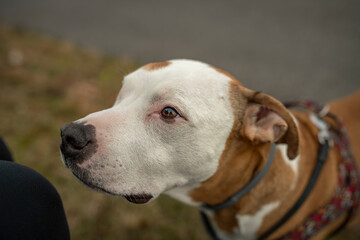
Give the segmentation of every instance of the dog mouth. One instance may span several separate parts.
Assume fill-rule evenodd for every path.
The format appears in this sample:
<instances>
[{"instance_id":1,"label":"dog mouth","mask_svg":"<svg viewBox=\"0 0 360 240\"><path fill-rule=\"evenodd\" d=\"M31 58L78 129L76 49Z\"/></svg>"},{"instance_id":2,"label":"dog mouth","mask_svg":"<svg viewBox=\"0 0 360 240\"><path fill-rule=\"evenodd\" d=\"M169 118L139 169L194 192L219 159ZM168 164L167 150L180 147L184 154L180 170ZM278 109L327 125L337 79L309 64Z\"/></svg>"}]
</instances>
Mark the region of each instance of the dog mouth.
<instances>
[{"instance_id":1,"label":"dog mouth","mask_svg":"<svg viewBox=\"0 0 360 240\"><path fill-rule=\"evenodd\" d=\"M137 204L142 204L146 203L152 199L154 197L150 194L136 194L132 195L125 195L124 197L130 202Z\"/></svg>"},{"instance_id":2,"label":"dog mouth","mask_svg":"<svg viewBox=\"0 0 360 240\"><path fill-rule=\"evenodd\" d=\"M96 191L104 192L105 193L116 196L121 196L125 198L127 200L132 203L139 204L143 204L149 202L153 197L153 195L145 193L139 194L134 194L126 195L116 194L111 192L107 190L102 187L95 185L92 183L84 179L84 176L82 177L79 176L78 173L74 172L72 172L74 176L84 184L90 188Z\"/></svg>"}]
</instances>

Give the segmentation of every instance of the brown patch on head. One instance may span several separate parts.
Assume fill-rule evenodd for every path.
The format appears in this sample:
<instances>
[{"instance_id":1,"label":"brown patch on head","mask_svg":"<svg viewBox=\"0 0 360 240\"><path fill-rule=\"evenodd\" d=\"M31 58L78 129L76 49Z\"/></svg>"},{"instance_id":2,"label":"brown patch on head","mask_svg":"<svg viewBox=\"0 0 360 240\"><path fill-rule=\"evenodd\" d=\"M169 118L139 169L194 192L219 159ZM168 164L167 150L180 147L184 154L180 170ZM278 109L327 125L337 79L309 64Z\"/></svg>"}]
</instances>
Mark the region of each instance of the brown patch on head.
<instances>
[{"instance_id":1,"label":"brown patch on head","mask_svg":"<svg viewBox=\"0 0 360 240\"><path fill-rule=\"evenodd\" d=\"M213 66L209 66L218 72L225 75L231 79L232 80L236 82L237 84L242 85L236 78L226 71L223 70Z\"/></svg>"},{"instance_id":2,"label":"brown patch on head","mask_svg":"<svg viewBox=\"0 0 360 240\"><path fill-rule=\"evenodd\" d=\"M142 67L144 69L148 71L152 71L160 69L166 67L172 63L170 62L158 62L154 63L149 63Z\"/></svg>"},{"instance_id":3,"label":"brown patch on head","mask_svg":"<svg viewBox=\"0 0 360 240\"><path fill-rule=\"evenodd\" d=\"M232 131L238 137L240 133L241 126L243 117L244 117L246 105L248 100L246 98L242 93L242 92L239 90L243 88L242 84L236 80L229 82L230 87L229 90L229 98L231 106L233 110L234 118L234 123Z\"/></svg>"}]
</instances>

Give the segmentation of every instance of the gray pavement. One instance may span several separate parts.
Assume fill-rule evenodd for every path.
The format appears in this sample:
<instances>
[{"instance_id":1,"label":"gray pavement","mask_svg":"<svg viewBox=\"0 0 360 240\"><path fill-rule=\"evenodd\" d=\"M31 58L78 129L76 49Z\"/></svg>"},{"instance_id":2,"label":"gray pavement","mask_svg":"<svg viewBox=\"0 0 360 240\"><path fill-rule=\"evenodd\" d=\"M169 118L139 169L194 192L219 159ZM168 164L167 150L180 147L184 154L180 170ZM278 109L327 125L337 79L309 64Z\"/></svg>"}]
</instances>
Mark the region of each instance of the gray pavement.
<instances>
[{"instance_id":1,"label":"gray pavement","mask_svg":"<svg viewBox=\"0 0 360 240\"><path fill-rule=\"evenodd\" d=\"M0 0L0 24L19 25L113 55L126 56L143 63L176 58L188 58L202 60L229 71L248 87L269 93L282 100L298 98L310 98L320 101L324 101L345 95L360 88L360 1L351 0L343 1L322 0L314 1L307 0L299 1L281 0L277 1L201 0L184 1L160 0L151 1L119 0Z\"/></svg>"}]
</instances>

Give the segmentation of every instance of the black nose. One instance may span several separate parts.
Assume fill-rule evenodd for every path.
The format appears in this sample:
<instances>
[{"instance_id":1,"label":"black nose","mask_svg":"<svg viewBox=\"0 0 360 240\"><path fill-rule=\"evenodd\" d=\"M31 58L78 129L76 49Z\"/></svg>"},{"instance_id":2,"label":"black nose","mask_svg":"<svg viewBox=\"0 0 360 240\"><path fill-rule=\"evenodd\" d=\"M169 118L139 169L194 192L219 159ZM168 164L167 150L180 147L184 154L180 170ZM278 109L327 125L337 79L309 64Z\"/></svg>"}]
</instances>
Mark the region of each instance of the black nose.
<instances>
[{"instance_id":1,"label":"black nose","mask_svg":"<svg viewBox=\"0 0 360 240\"><path fill-rule=\"evenodd\" d=\"M94 153L96 152L97 147L95 135L95 127L89 124L85 125L84 123L77 123L71 122L73 123L65 124L61 129L61 143L60 148L63 155L66 161L70 161L78 163L83 161L90 157Z\"/></svg>"}]
</instances>

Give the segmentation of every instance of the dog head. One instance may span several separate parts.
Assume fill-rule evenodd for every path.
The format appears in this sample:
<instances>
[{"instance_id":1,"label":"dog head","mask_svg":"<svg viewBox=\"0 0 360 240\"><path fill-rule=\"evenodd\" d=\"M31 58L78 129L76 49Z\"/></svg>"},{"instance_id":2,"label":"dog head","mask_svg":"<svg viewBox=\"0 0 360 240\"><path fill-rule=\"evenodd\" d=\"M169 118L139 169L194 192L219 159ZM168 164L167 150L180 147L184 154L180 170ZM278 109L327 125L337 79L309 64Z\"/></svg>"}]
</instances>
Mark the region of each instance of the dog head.
<instances>
[{"instance_id":1,"label":"dog head","mask_svg":"<svg viewBox=\"0 0 360 240\"><path fill-rule=\"evenodd\" d=\"M61 151L64 162L78 179L91 188L117 196L124 196L130 201L136 203L144 203L164 192L187 185L204 181L216 172L228 138L235 131L239 137L255 143L282 141L288 143L288 156L293 158L297 150L297 142L293 140L295 124L283 106L274 99L264 94L255 92L245 88L227 73L204 63L190 60L175 60L166 62L148 64L125 77L119 94L114 105L108 109L91 114L81 119L63 126L61 133L62 138Z\"/></svg>"}]
</instances>

